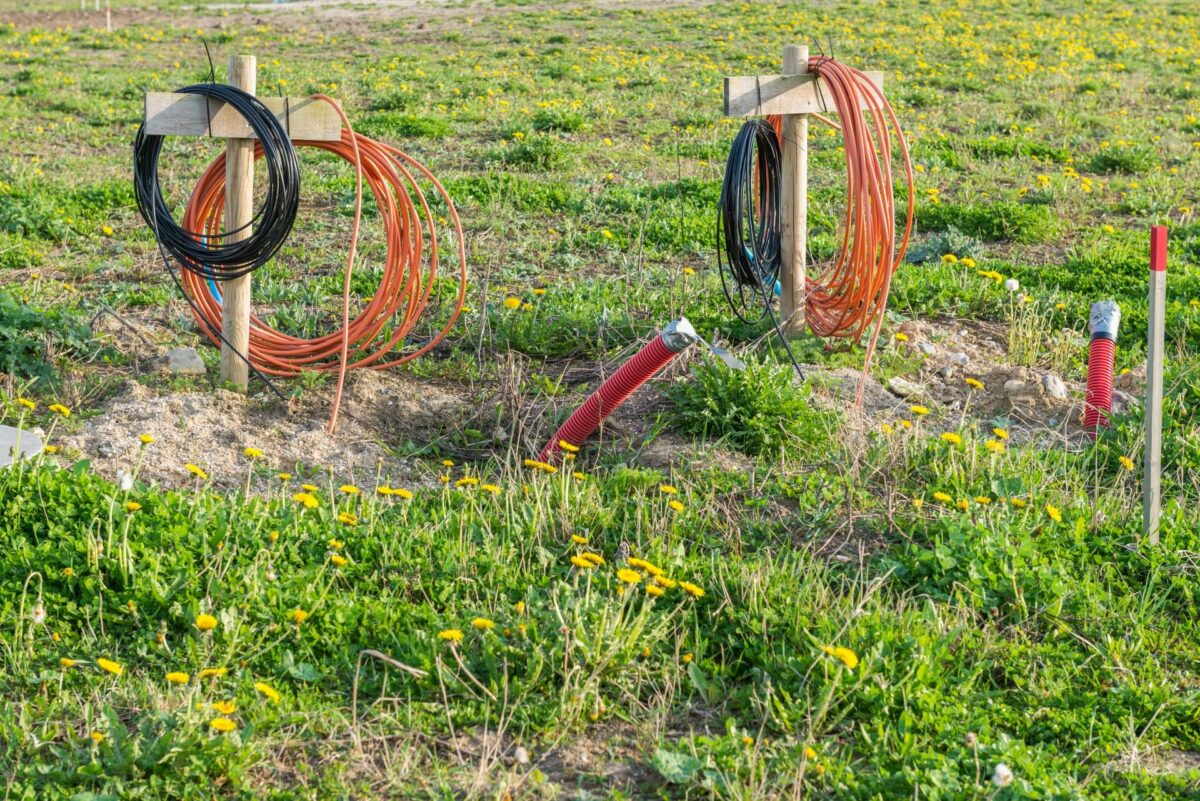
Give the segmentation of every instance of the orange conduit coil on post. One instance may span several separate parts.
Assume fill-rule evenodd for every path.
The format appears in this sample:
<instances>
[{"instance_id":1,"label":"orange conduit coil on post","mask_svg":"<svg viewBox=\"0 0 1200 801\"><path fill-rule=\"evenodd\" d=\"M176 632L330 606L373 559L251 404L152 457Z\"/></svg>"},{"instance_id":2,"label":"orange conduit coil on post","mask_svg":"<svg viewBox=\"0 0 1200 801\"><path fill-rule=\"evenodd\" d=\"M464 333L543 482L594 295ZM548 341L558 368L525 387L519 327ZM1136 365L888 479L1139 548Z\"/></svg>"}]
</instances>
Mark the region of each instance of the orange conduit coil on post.
<instances>
[{"instance_id":1,"label":"orange conduit coil on post","mask_svg":"<svg viewBox=\"0 0 1200 801\"><path fill-rule=\"evenodd\" d=\"M820 92L827 93L841 125L817 113L812 117L842 132L846 157L846 202L841 245L833 262L827 266L810 265L806 280L805 320L815 335L859 340L870 324L875 323L866 351L863 376L855 403L861 403L865 380L881 329L894 271L902 263L912 231L914 207L913 171L908 145L895 114L882 91L864 73L828 57L810 57L807 70L820 76ZM893 140L899 148L908 198L904 225L898 244L891 156ZM782 137L781 119L769 116L768 120Z\"/></svg>"},{"instance_id":2,"label":"orange conduit coil on post","mask_svg":"<svg viewBox=\"0 0 1200 801\"><path fill-rule=\"evenodd\" d=\"M396 148L353 132L339 105L326 95L313 95L336 108L344 125L340 141L295 141L296 145L324 149L349 161L356 168L356 206L346 266L342 303L343 327L311 340L279 332L254 315L250 322L249 363L266 375L291 376L308 371L340 373L329 424L330 433L334 428L347 369L364 367L382 369L400 365L430 351L445 337L462 311L467 283L465 246L459 216L447 191L425 166ZM458 262L458 290L453 310L444 327L416 350L389 359L394 349L410 335L426 308L440 265L435 218L414 173L429 181L444 200L453 229ZM372 190L385 231L386 249L381 282L363 309L351 320L350 284L361 220L363 178ZM214 239L220 234L224 210L225 160L223 153L208 167L192 193L182 223L184 228ZM184 269L181 280L200 328L215 345L220 345L222 305L199 274ZM261 157L261 148L256 144L255 159Z\"/></svg>"}]
</instances>

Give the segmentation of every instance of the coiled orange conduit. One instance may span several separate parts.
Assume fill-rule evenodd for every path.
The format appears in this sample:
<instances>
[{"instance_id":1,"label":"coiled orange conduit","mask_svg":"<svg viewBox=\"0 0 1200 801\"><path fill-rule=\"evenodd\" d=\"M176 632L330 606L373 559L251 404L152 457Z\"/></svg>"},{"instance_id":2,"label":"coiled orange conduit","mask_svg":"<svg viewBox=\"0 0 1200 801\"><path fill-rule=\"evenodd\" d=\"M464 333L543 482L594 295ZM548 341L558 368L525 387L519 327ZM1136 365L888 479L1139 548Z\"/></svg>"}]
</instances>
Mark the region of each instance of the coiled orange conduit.
<instances>
[{"instance_id":1,"label":"coiled orange conduit","mask_svg":"<svg viewBox=\"0 0 1200 801\"><path fill-rule=\"evenodd\" d=\"M870 362L881 330L892 277L903 260L912 231L914 206L913 171L907 142L893 110L881 90L860 71L828 57L810 57L807 69L820 77L822 91L828 91L841 125L817 113L812 117L842 132L846 157L846 204L843 219L843 239L836 258L829 266L809 270L806 282L806 322L816 335L826 337L840 337L858 340L873 320L875 324L865 355L863 378L857 391L856 404L861 404ZM900 149L908 198L904 228L897 245L892 162L892 138ZM782 137L781 119L775 117L770 120Z\"/></svg>"},{"instance_id":2,"label":"coiled orange conduit","mask_svg":"<svg viewBox=\"0 0 1200 801\"><path fill-rule=\"evenodd\" d=\"M251 317L248 360L264 374L291 377L305 371L339 372L328 431L334 431L347 369L363 367L382 369L402 364L429 352L446 336L460 314L465 300L467 276L465 248L459 216L447 191L425 166L396 148L354 132L337 102L325 95L312 96L335 107L344 125L340 141L295 141L296 145L320 148L340 156L356 167L356 205L343 285L342 328L311 340L278 332L255 315ZM427 306L440 265L435 219L414 172L428 180L445 202L454 233L458 264L458 290L453 311L442 329L417 349L394 358L387 357L413 330ZM361 220L364 177L373 192L385 232L386 251L381 282L365 307L351 320L350 287ZM225 159L222 154L208 167L192 193L182 222L185 228L214 238L220 233L224 206ZM209 290L203 278L192 271L183 271L182 282L200 327L215 345L220 343L214 332L221 330L222 304ZM428 234L428 255L426 260L426 230ZM262 156L256 144L255 158Z\"/></svg>"}]
</instances>

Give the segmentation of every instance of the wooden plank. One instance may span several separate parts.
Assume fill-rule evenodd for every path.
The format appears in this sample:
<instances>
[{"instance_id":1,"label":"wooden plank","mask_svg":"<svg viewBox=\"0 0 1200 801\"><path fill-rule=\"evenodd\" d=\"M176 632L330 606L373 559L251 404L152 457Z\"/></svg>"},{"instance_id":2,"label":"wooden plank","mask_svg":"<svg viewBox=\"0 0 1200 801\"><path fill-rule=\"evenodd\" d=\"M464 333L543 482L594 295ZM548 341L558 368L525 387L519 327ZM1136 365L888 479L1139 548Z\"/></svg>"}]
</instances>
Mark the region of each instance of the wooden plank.
<instances>
[{"instance_id":1,"label":"wooden plank","mask_svg":"<svg viewBox=\"0 0 1200 801\"><path fill-rule=\"evenodd\" d=\"M813 74L727 77L724 83L724 115L735 117L786 114L834 113L833 101L828 91L821 91L819 79ZM878 71L865 71L866 75L870 81L882 90L883 86L883 73Z\"/></svg>"},{"instance_id":2,"label":"wooden plank","mask_svg":"<svg viewBox=\"0 0 1200 801\"><path fill-rule=\"evenodd\" d=\"M1151 229L1149 309L1147 352L1147 373L1145 407L1145 447L1143 484L1144 506L1144 535L1149 545L1159 544L1159 527L1161 512L1161 455L1163 384L1165 341L1164 325L1165 321L1167 247L1167 227L1154 225Z\"/></svg>"},{"instance_id":3,"label":"wooden plank","mask_svg":"<svg viewBox=\"0 0 1200 801\"><path fill-rule=\"evenodd\" d=\"M780 267L780 320L783 331L788 334L803 333L805 326L805 291L806 269L808 156L808 118L806 114L785 114L782 121L783 125L780 213L781 260ZM783 72L788 75L806 73L808 68L808 47L788 45L783 48Z\"/></svg>"},{"instance_id":4,"label":"wooden plank","mask_svg":"<svg viewBox=\"0 0 1200 801\"><path fill-rule=\"evenodd\" d=\"M253 138L254 134L246 121L237 111L218 100L190 94L149 92L145 96L145 124L147 133L153 135L184 135L201 136L210 135L220 138ZM272 111L293 140L337 141L341 135L341 121L335 110L326 102L306 97L289 98L268 97L259 99ZM211 110L211 128L209 117Z\"/></svg>"},{"instance_id":5,"label":"wooden plank","mask_svg":"<svg viewBox=\"0 0 1200 801\"><path fill-rule=\"evenodd\" d=\"M245 390L248 383L248 366L244 358L249 353L249 326L251 306L251 274L222 282L222 331L223 339L220 366L220 379ZM226 177L224 227L227 234L226 243L248 239L252 234L249 224L253 216L254 138L228 138L226 146ZM254 56L236 55L229 59L229 84L252 94L256 91L256 60Z\"/></svg>"}]
</instances>

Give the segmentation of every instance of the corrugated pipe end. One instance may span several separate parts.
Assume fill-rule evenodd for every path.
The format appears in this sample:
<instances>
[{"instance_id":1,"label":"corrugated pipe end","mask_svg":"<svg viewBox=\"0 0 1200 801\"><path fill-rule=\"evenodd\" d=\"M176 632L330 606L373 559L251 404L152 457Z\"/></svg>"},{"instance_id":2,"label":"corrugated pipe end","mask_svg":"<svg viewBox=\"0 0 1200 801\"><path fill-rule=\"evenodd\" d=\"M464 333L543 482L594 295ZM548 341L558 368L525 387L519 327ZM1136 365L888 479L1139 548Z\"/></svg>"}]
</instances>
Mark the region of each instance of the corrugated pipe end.
<instances>
[{"instance_id":1,"label":"corrugated pipe end","mask_svg":"<svg viewBox=\"0 0 1200 801\"><path fill-rule=\"evenodd\" d=\"M661 334L664 344L674 353L680 353L693 343L701 341L700 337L686 317L681 317L680 319L669 323L663 330Z\"/></svg>"},{"instance_id":2,"label":"corrugated pipe end","mask_svg":"<svg viewBox=\"0 0 1200 801\"><path fill-rule=\"evenodd\" d=\"M1121 315L1119 305L1115 301L1107 300L1094 303L1091 305L1089 324L1092 338L1103 338L1116 341Z\"/></svg>"}]
</instances>

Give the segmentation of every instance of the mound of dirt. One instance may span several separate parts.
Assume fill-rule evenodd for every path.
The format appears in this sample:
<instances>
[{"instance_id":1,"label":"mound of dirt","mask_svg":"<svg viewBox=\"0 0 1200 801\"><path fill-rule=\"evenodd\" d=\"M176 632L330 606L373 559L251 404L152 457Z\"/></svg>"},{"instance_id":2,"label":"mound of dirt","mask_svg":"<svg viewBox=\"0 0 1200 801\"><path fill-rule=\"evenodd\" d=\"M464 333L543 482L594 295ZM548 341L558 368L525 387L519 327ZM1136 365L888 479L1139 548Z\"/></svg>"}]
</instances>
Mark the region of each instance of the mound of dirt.
<instances>
[{"instance_id":1,"label":"mound of dirt","mask_svg":"<svg viewBox=\"0 0 1200 801\"><path fill-rule=\"evenodd\" d=\"M188 463L201 467L217 487L244 487L251 466L244 452L247 447L260 449L265 457L253 469L252 487L259 490L273 482L278 471L291 472L298 480L353 482L373 486L378 475L383 482L412 484L418 478L414 462L392 457L380 443L377 433L362 423L365 395L370 395L382 418L389 408L399 414L400 401L365 391L354 378L350 385L336 433L331 436L325 430L328 407L293 412L280 403L257 400L223 390L158 394L133 380L78 432L62 439L66 454L91 459L94 471L113 480L140 464L139 479L171 487L195 481L185 468ZM141 455L140 434L148 434L155 439Z\"/></svg>"}]
</instances>

